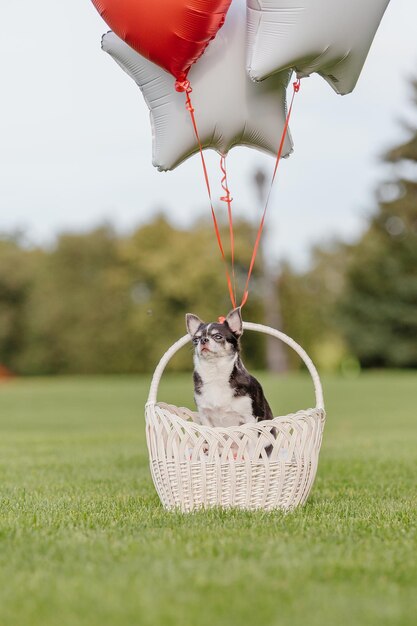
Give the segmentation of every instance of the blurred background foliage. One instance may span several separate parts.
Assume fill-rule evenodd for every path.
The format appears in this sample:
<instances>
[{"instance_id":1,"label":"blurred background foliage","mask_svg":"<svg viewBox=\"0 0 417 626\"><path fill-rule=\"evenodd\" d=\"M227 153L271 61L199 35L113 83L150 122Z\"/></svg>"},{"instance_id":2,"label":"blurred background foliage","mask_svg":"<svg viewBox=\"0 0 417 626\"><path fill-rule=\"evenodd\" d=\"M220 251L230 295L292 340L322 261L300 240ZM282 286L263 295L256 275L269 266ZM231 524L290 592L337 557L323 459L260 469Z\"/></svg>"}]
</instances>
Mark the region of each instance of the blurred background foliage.
<instances>
[{"instance_id":1,"label":"blurred background foliage","mask_svg":"<svg viewBox=\"0 0 417 626\"><path fill-rule=\"evenodd\" d=\"M174 340L185 333L184 314L192 311L209 322L230 309L223 267L210 223L201 220L187 230L177 229L161 214L129 235L120 235L108 224L83 234L62 233L50 249L28 247L20 234L0 236L0 375L9 373L37 375L50 374L151 372L161 355ZM312 250L310 269L300 273L286 263L275 269L264 267L262 253L258 257L252 281L250 298L243 313L246 319L275 324L305 347L321 369L354 373L361 367L416 368L417 362L417 130L409 128L409 139L385 154L384 159L391 172L391 178L381 184L376 194L376 207L365 231L357 242L349 245L339 242ZM236 258L236 277L242 290L256 235L256 226L242 220L235 224ZM246 363L253 368L274 367L273 354L261 336L248 333L244 343ZM174 368L191 368L191 352L184 351L175 359ZM278 367L300 368L299 359L288 353ZM264 179L258 171L255 182L261 197ZM222 234L226 242L228 234L225 224Z\"/></svg>"},{"instance_id":2,"label":"blurred background foliage","mask_svg":"<svg viewBox=\"0 0 417 626\"><path fill-rule=\"evenodd\" d=\"M176 229L161 215L127 236L117 235L113 228L106 225L84 234L61 234L52 249L27 249L19 236L3 237L0 241L0 363L11 372L19 374L50 374L140 372L150 371L173 340L185 334L185 313L190 311L209 321L227 313L230 308L223 266L216 248L211 224L203 222L197 223L189 230ZM249 263L255 235L253 226L241 221L235 224L236 272L241 282ZM262 319L262 302L258 285L263 263L260 257L252 285L252 297L246 308L247 318ZM251 335L245 343L248 361L253 366L264 366L264 344ZM190 354L184 351L175 360L176 369L184 369L191 364Z\"/></svg>"}]
</instances>

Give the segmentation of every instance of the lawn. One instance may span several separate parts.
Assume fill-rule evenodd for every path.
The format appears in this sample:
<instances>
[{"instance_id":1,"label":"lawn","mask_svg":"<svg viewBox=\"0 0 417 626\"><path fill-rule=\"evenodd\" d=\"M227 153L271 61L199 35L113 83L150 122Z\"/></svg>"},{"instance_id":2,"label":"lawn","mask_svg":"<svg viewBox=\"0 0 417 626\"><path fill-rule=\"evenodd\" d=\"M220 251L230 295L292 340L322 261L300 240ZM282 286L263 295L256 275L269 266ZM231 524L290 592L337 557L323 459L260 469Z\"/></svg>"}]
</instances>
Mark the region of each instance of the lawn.
<instances>
[{"instance_id":1,"label":"lawn","mask_svg":"<svg viewBox=\"0 0 417 626\"><path fill-rule=\"evenodd\" d=\"M149 380L132 377L15 380L0 386L0 626L210 626L253 625L274 626L415 625L416 615L417 562L416 515L417 438L417 373L370 373L353 380L333 377L323 380L328 415L317 479L307 506L294 512L254 513L216 510L187 516L162 510L150 479L144 433L143 409ZM312 404L311 384L306 375L293 375L278 381L266 374L260 376L272 404L280 414ZM160 398L178 404L190 402L191 391L189 375L166 375Z\"/></svg>"}]
</instances>

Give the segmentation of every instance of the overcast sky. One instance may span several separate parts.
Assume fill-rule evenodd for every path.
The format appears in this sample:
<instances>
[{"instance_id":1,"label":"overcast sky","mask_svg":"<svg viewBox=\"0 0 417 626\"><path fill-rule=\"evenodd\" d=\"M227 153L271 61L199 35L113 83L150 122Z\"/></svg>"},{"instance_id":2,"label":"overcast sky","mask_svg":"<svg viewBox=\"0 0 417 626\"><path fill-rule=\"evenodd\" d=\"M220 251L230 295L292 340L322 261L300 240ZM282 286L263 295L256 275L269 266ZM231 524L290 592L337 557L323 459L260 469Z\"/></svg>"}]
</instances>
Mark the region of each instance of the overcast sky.
<instances>
[{"instance_id":1,"label":"overcast sky","mask_svg":"<svg viewBox=\"0 0 417 626\"><path fill-rule=\"evenodd\" d=\"M14 0L3 5L0 32L1 95L0 102L0 232L23 229L32 242L50 242L58 231L88 228L108 220L124 231L150 218L156 210L168 210L178 224L185 225L194 217L209 211L198 155L170 173L159 173L151 165L151 135L148 110L136 85L100 48L101 35L108 29L89 0L43 0L39 4L28 0ZM391 0L354 93L340 97L318 75L304 80L295 105L291 126L296 151L282 166L270 206L267 225L268 248L275 259L284 256L303 264L310 246L337 236L349 239L358 235L374 205L373 193L378 182L390 174L378 161L383 151L406 136L400 120L412 118L409 78L417 76L417 2L413 0ZM273 159L248 148L234 148L229 157L229 182L233 192L235 214L255 218L259 213L252 181L254 171L261 166L272 172ZM208 158L215 179L218 172L218 158Z\"/></svg>"}]
</instances>

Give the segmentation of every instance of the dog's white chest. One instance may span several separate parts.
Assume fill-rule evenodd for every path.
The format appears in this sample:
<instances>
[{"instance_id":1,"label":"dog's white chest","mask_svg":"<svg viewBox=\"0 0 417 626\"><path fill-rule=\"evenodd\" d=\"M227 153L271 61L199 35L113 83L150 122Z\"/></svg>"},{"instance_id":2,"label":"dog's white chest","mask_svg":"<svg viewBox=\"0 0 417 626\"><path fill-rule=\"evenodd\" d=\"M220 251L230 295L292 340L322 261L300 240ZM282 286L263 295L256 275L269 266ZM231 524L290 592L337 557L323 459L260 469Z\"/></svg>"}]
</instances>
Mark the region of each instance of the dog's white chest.
<instances>
[{"instance_id":1,"label":"dog's white chest","mask_svg":"<svg viewBox=\"0 0 417 626\"><path fill-rule=\"evenodd\" d=\"M229 379L234 366L234 362L230 362L219 364L198 364L195 369L202 381L200 393L195 396L200 420L203 425L224 427L240 425L249 422L254 422L255 420L252 414L252 399L248 396L236 396L234 388L230 384Z\"/></svg>"}]
</instances>

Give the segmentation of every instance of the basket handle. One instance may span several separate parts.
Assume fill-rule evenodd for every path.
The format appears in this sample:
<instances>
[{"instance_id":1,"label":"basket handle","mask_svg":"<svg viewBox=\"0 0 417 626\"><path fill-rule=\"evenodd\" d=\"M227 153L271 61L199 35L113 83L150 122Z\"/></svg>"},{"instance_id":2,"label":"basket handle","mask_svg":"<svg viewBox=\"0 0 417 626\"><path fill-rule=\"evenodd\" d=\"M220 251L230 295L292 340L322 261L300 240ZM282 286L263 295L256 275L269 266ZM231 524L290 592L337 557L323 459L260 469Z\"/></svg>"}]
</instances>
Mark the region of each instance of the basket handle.
<instances>
[{"instance_id":1,"label":"basket handle","mask_svg":"<svg viewBox=\"0 0 417 626\"><path fill-rule=\"evenodd\" d=\"M321 382L316 368L304 349L291 338L283 333L268 326L250 322L243 322L243 329L259 332L270 335L279 339L290 347L298 354L305 364L312 378L315 392L316 408L322 410L324 406L323 394ZM147 404L152 404L156 403L158 390L161 378L167 364L176 353L191 340L190 335L185 335L172 345L162 357L157 366L153 375L150 388Z\"/></svg>"}]
</instances>

